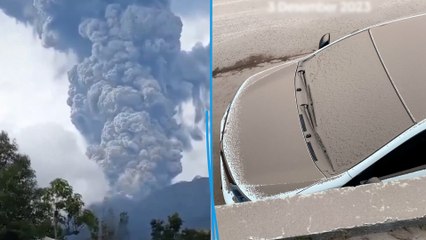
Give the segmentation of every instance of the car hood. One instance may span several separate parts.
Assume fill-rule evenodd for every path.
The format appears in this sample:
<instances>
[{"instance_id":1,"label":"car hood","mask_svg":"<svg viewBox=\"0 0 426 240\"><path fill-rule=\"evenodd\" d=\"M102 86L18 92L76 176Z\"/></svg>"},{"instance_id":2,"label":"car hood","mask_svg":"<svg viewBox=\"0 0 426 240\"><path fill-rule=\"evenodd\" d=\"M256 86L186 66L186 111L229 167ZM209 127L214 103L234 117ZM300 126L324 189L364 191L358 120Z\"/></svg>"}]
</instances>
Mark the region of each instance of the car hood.
<instances>
[{"instance_id":1,"label":"car hood","mask_svg":"<svg viewBox=\"0 0 426 240\"><path fill-rule=\"evenodd\" d=\"M284 67L280 67L250 78L239 89L230 107L223 134L222 146L226 164L235 182L248 197L252 196L250 189L256 188L258 195L272 195L304 187L315 181L324 177L312 160L302 133L296 104L294 88L294 80L297 63L293 62Z\"/></svg>"}]
</instances>

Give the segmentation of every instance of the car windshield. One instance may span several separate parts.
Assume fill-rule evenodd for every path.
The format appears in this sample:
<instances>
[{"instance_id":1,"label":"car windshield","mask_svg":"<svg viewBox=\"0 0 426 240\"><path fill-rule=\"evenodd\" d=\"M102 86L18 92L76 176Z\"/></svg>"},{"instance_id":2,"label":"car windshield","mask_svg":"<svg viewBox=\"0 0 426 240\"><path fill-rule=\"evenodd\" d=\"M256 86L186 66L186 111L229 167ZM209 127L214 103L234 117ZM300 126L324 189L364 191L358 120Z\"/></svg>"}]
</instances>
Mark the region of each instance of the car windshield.
<instances>
[{"instance_id":1,"label":"car windshield","mask_svg":"<svg viewBox=\"0 0 426 240\"><path fill-rule=\"evenodd\" d=\"M316 164L325 175L335 175L347 170L370 155L411 126L413 122L406 111L390 81L374 47L368 31L365 31L336 43L316 53L314 57L310 58L299 65L299 69L303 69L305 73L306 83L310 90L312 106L315 110L315 131L321 140L329 159L318 157L318 161L328 161L328 167L324 164Z\"/></svg>"}]
</instances>

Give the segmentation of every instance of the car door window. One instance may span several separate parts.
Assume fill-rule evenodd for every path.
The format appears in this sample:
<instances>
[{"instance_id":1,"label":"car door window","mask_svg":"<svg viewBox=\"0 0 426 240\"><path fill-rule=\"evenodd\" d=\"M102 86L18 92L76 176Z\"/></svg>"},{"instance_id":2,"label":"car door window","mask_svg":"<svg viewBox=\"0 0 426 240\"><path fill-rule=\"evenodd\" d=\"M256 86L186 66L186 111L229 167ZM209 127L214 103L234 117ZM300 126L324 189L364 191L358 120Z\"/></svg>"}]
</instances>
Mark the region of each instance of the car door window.
<instances>
[{"instance_id":1,"label":"car door window","mask_svg":"<svg viewBox=\"0 0 426 240\"><path fill-rule=\"evenodd\" d=\"M382 158L348 182L345 186L355 186L366 183L369 179L376 178L382 180L421 170L426 168L426 131L423 131L405 142L390 152Z\"/></svg>"}]
</instances>

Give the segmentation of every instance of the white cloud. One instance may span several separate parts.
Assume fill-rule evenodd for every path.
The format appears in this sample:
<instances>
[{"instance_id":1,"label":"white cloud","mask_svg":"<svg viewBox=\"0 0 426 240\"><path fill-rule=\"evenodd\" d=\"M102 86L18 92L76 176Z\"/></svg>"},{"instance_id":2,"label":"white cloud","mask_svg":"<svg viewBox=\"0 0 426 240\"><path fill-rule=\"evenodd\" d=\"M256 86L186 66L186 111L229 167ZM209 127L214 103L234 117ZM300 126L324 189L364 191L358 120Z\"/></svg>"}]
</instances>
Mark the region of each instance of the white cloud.
<instances>
[{"instance_id":1,"label":"white cloud","mask_svg":"<svg viewBox=\"0 0 426 240\"><path fill-rule=\"evenodd\" d=\"M210 20L207 15L206 17L196 16L189 17L185 16L181 16L181 18L183 25L182 33L181 38L181 45L182 49L186 51L190 51L197 42L201 42L205 47L209 43L210 39Z\"/></svg>"},{"instance_id":2,"label":"white cloud","mask_svg":"<svg viewBox=\"0 0 426 240\"><path fill-rule=\"evenodd\" d=\"M172 180L172 183L176 183L182 181L190 181L196 176L208 177L207 161L207 157L206 142L205 138L201 141L192 141L192 150L188 151L184 151L182 155L182 172ZM205 133L204 129L205 125L203 121L195 125L194 121L195 117L195 108L191 101L186 101L181 106L181 111L179 116L175 116L177 121L177 122L189 127L193 127L197 126Z\"/></svg>"},{"instance_id":3,"label":"white cloud","mask_svg":"<svg viewBox=\"0 0 426 240\"><path fill-rule=\"evenodd\" d=\"M44 123L21 129L16 137L19 146L22 151L30 156L32 161L32 167L36 170L39 186L46 186L55 178L60 177L68 180L72 185L76 192L83 194L84 200L88 203L102 201L108 190L108 186L103 174L96 163L88 160L83 151L84 147L82 139L79 139L77 134L67 130L58 124L54 123Z\"/></svg>"},{"instance_id":4,"label":"white cloud","mask_svg":"<svg viewBox=\"0 0 426 240\"><path fill-rule=\"evenodd\" d=\"M183 170L182 173L175 177L172 181L172 183L176 183L182 181L191 181L194 177L199 176L206 177L208 176L207 163L207 157L206 144L205 140L203 141L192 141L193 150L189 151L183 152L182 156L182 166Z\"/></svg>"},{"instance_id":5,"label":"white cloud","mask_svg":"<svg viewBox=\"0 0 426 240\"><path fill-rule=\"evenodd\" d=\"M18 23L0 11L0 27L4 33L0 39L0 129L5 130L14 138L16 138L21 151L29 155L32 161L32 166L36 171L38 180L41 185L45 185L56 177L62 177L69 181L77 192L82 194L87 203L103 199L107 189L107 183L101 169L84 155L85 149L85 144L80 135L70 121L69 114L69 108L66 104L68 85L66 72L78 61L73 53L63 53L42 47L41 41L33 35L33 30L28 26Z\"/></svg>"},{"instance_id":6,"label":"white cloud","mask_svg":"<svg viewBox=\"0 0 426 240\"><path fill-rule=\"evenodd\" d=\"M171 0L171 8L174 13L180 17L182 22L183 26L181 37L181 48L186 51L190 51L196 43L201 42L205 47L210 41L210 15L209 17L210 4L208 0Z\"/></svg>"},{"instance_id":7,"label":"white cloud","mask_svg":"<svg viewBox=\"0 0 426 240\"><path fill-rule=\"evenodd\" d=\"M180 15L180 17L183 24L181 39L181 48L186 51L190 51L196 43L201 42L205 47L210 41L210 21L209 16L203 16L199 14L188 15L176 13ZM205 177L208 176L207 163L206 143L205 138L201 141L192 141L192 150L183 152L182 157L182 173L175 177L171 182L175 183L182 181L190 181L196 176L201 176ZM190 127L195 127L194 121L195 115L195 109L191 101L189 101L182 104L182 111L180 116L176 116L178 122ZM202 122L197 125L202 130L204 130L204 122Z\"/></svg>"}]
</instances>

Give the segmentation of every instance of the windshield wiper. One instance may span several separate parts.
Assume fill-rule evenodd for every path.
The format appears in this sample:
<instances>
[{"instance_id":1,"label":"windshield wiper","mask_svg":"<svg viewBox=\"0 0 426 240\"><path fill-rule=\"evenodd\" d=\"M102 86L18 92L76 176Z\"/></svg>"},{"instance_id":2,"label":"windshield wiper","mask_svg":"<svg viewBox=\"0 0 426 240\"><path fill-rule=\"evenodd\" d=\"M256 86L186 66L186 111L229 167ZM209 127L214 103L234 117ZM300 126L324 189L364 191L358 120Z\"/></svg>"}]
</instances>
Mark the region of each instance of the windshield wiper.
<instances>
[{"instance_id":1,"label":"windshield wiper","mask_svg":"<svg viewBox=\"0 0 426 240\"><path fill-rule=\"evenodd\" d=\"M308 102L307 104L302 104L302 106L308 114L307 114L311 123L313 129L314 128L317 126L317 123L314 109L311 91L310 88L310 87L307 83L304 70L299 70L301 71L298 71L300 77L305 88L307 98Z\"/></svg>"},{"instance_id":2,"label":"windshield wiper","mask_svg":"<svg viewBox=\"0 0 426 240\"><path fill-rule=\"evenodd\" d=\"M306 115L308 119L312 129L314 129L316 125L315 124L308 104L301 104L301 106L303 109L304 114Z\"/></svg>"},{"instance_id":3,"label":"windshield wiper","mask_svg":"<svg viewBox=\"0 0 426 240\"><path fill-rule=\"evenodd\" d=\"M308 104L309 109L311 112L313 121L316 127L317 125L316 117L315 115L315 111L312 98L310 86L308 84L307 87L307 94L310 100L310 107Z\"/></svg>"},{"instance_id":4,"label":"windshield wiper","mask_svg":"<svg viewBox=\"0 0 426 240\"><path fill-rule=\"evenodd\" d=\"M298 73L300 77L302 80L302 84L304 85L308 102L307 104L303 104L299 105L303 108L303 111L304 115L308 118L312 131L313 134L317 141L319 146L323 152L327 161L329 162L333 171L335 170L335 168L333 164L321 139L321 138L315 128L317 126L315 114L313 106L313 102L310 87L307 83L304 70L299 70ZM309 148L309 143L308 146Z\"/></svg>"}]
</instances>

